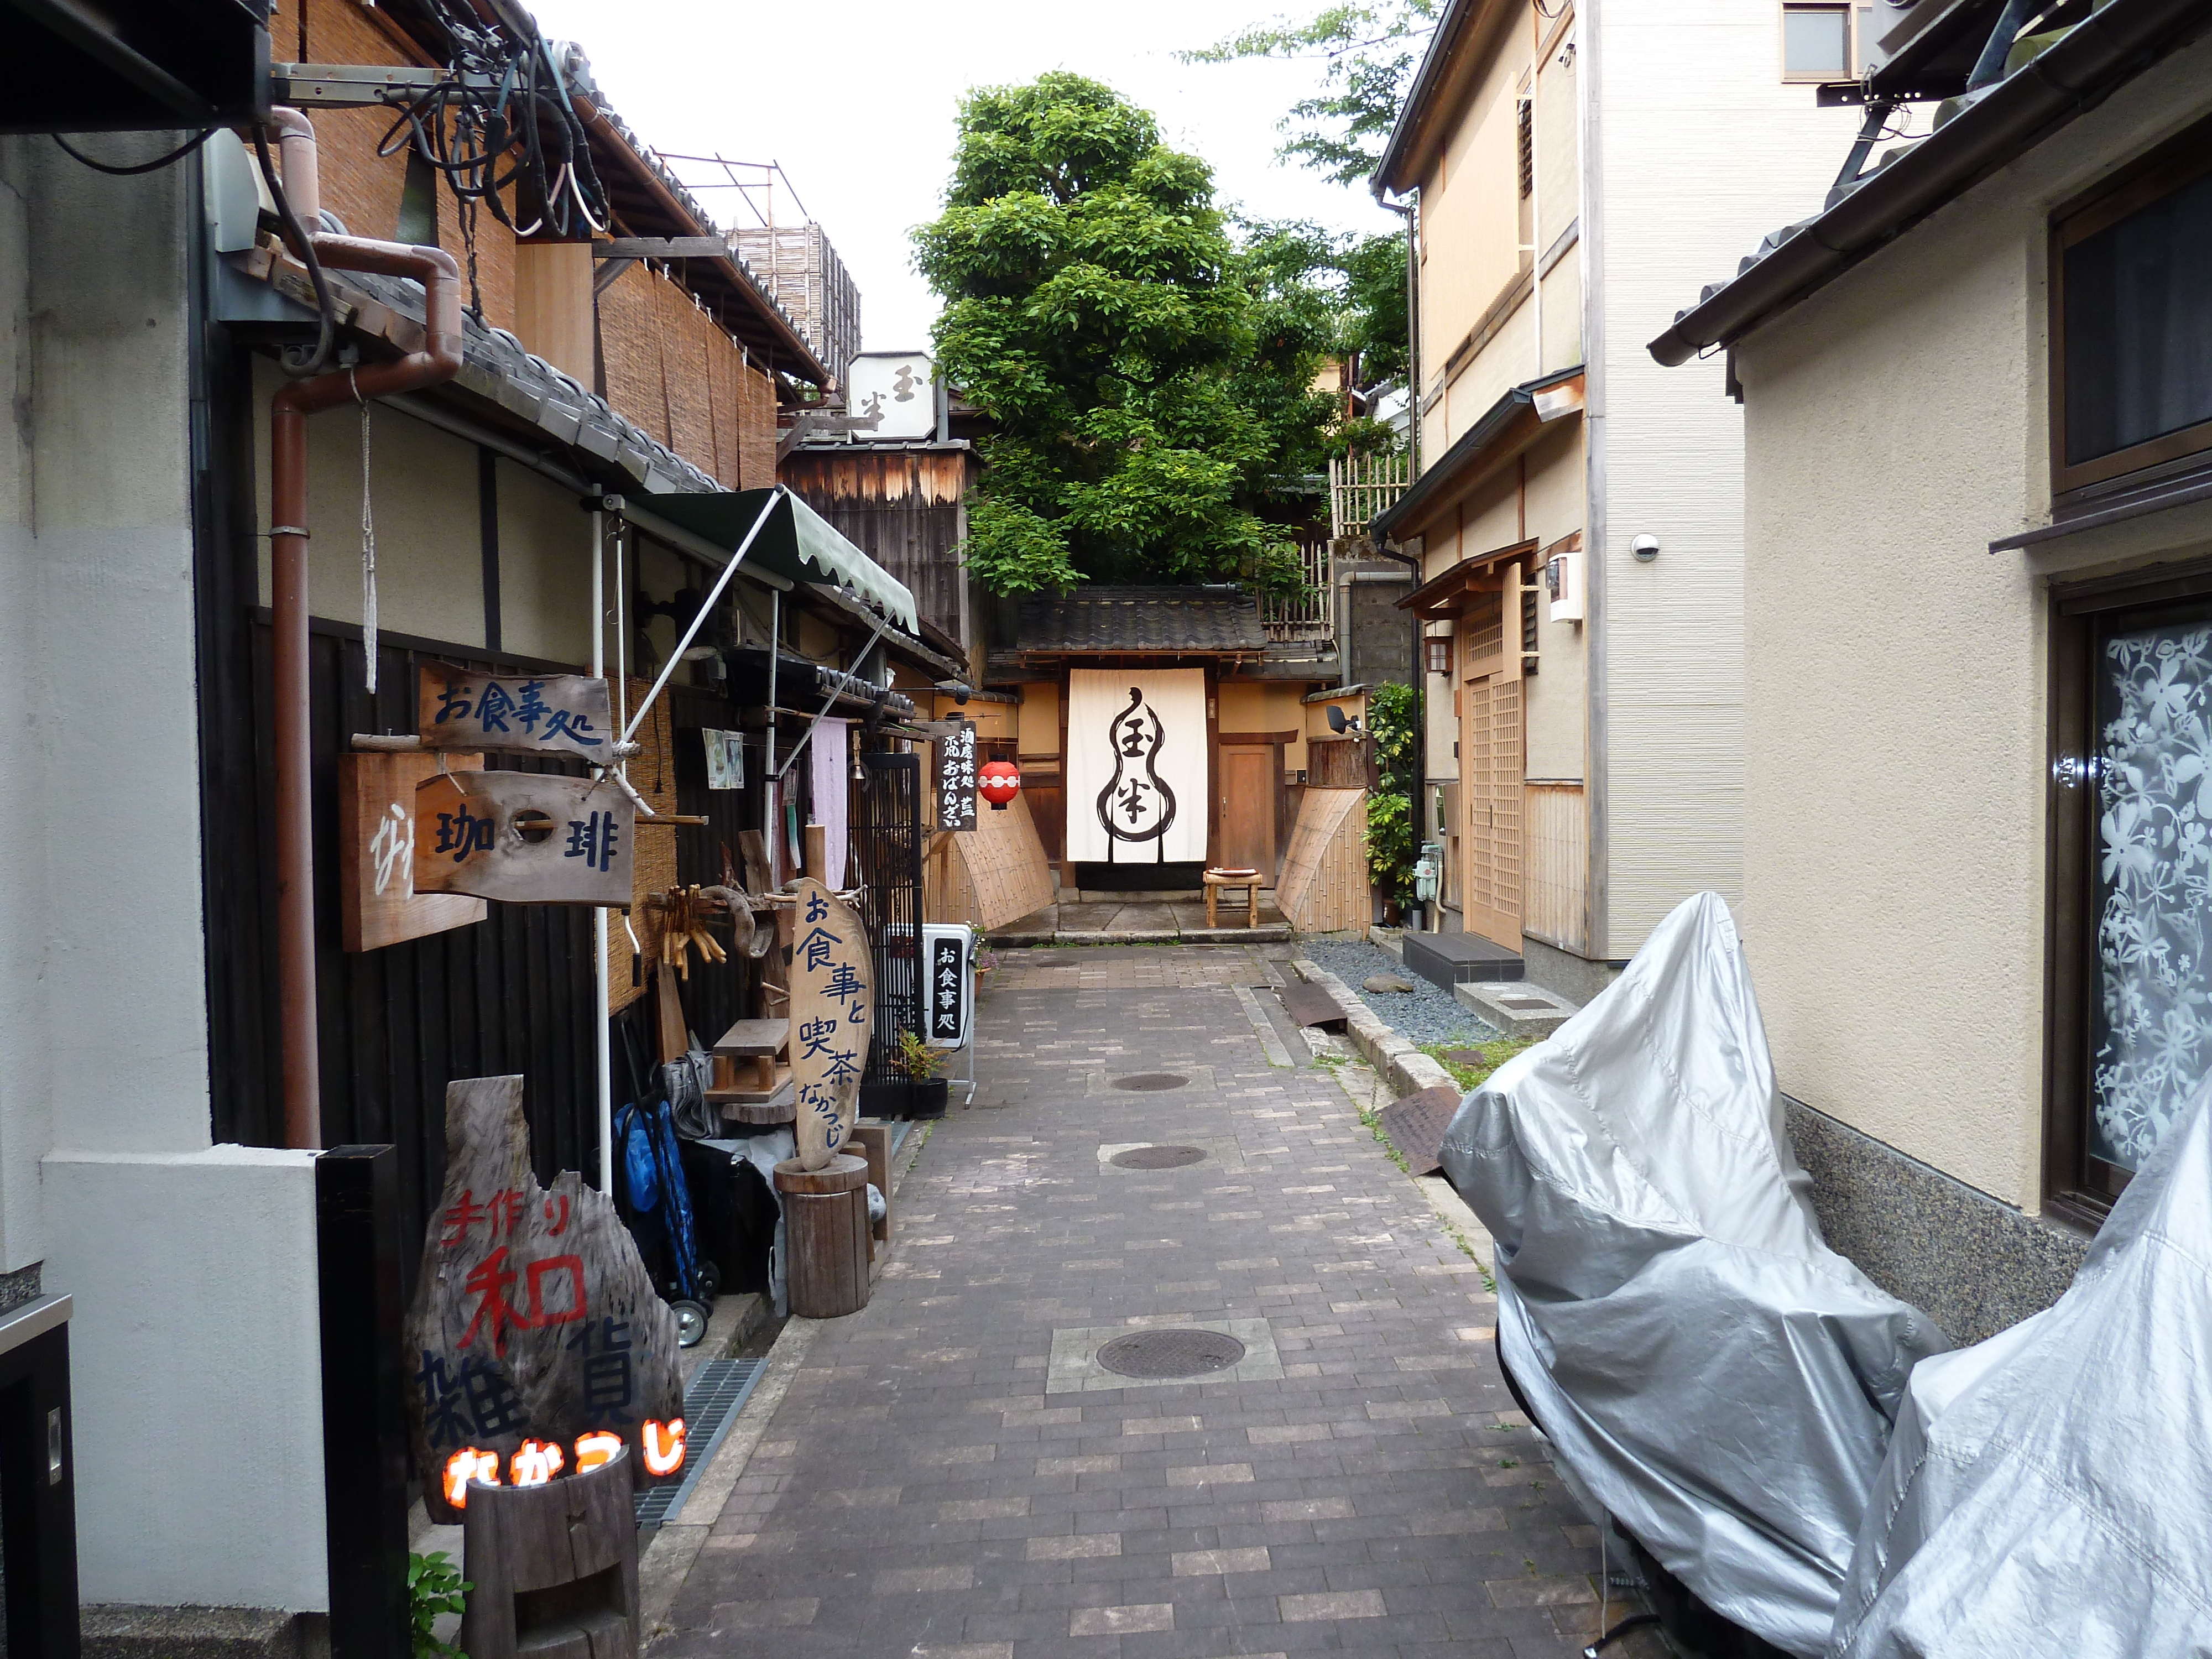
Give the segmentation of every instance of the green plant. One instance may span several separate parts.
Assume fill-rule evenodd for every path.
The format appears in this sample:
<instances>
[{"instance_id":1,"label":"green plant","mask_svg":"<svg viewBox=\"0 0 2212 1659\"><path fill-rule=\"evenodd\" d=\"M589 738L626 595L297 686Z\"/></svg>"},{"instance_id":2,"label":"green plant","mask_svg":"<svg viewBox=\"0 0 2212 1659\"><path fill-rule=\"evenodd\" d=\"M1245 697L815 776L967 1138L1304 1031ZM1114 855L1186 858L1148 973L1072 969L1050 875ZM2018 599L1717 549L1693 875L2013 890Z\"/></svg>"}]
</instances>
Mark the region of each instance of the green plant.
<instances>
[{"instance_id":1,"label":"green plant","mask_svg":"<svg viewBox=\"0 0 2212 1659\"><path fill-rule=\"evenodd\" d=\"M1422 1051L1438 1061L1463 1091L1480 1086L1504 1062L1533 1045L1530 1040L1499 1038L1480 1043L1434 1043L1423 1045ZM1471 1051L1481 1056L1478 1062L1471 1064L1449 1059L1449 1054Z\"/></svg>"},{"instance_id":2,"label":"green plant","mask_svg":"<svg viewBox=\"0 0 2212 1659\"><path fill-rule=\"evenodd\" d=\"M908 1079L915 1083L927 1082L937 1077L944 1066L941 1054L921 1036L912 1030L902 1029L897 1033L897 1063Z\"/></svg>"},{"instance_id":3,"label":"green plant","mask_svg":"<svg viewBox=\"0 0 2212 1659\"><path fill-rule=\"evenodd\" d=\"M413 1659L466 1659L459 1648L438 1639L434 1632L435 1620L442 1614L465 1612L465 1594L475 1587L462 1577L444 1551L410 1554L407 1583L410 1608Z\"/></svg>"},{"instance_id":4,"label":"green plant","mask_svg":"<svg viewBox=\"0 0 2212 1659\"><path fill-rule=\"evenodd\" d=\"M1417 791L1418 748L1414 721L1415 696L1411 685L1387 683L1376 686L1368 699L1367 724L1373 738L1379 785L1367 802L1368 855L1371 884L1380 895L1401 910L1414 902L1413 866L1418 851L1413 803Z\"/></svg>"}]
</instances>

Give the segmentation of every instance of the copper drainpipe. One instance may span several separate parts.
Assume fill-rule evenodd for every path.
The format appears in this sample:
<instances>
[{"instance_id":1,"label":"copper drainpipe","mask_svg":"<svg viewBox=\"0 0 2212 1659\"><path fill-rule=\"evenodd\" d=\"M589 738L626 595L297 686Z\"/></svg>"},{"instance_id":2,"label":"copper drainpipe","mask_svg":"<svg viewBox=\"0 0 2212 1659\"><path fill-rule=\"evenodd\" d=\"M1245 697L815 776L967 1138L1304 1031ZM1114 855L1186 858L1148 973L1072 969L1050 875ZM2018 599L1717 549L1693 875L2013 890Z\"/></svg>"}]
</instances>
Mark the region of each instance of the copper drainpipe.
<instances>
[{"instance_id":1,"label":"copper drainpipe","mask_svg":"<svg viewBox=\"0 0 2212 1659\"><path fill-rule=\"evenodd\" d=\"M287 1147L317 1150L323 1146L319 1106L309 721L307 416L318 411L451 380L463 366L463 331L459 270L453 258L438 249L321 233L316 145L312 124L296 109L277 107L269 123L279 135L284 193L322 266L416 278L427 292L423 349L398 359L337 370L284 386L272 397L271 508L276 885L283 1117Z\"/></svg>"}]
</instances>

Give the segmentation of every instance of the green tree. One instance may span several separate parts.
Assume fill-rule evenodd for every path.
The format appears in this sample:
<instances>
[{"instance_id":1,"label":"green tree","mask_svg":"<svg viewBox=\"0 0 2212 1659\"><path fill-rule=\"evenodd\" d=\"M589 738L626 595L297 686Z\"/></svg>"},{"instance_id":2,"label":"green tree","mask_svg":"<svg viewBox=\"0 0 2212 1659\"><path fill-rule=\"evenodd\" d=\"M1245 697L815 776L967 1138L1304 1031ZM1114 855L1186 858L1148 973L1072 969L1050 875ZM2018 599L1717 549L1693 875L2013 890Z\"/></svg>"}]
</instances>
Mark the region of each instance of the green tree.
<instances>
[{"instance_id":1,"label":"green tree","mask_svg":"<svg viewBox=\"0 0 2212 1659\"><path fill-rule=\"evenodd\" d=\"M1364 184L1373 173L1435 22L1436 0L1355 0L1330 6L1302 25L1279 21L1254 26L1210 47L1176 54L1185 62L1221 64L1261 58L1318 59L1324 64L1322 91L1295 104L1279 126L1288 135L1279 153L1346 185Z\"/></svg>"},{"instance_id":2,"label":"green tree","mask_svg":"<svg viewBox=\"0 0 2212 1659\"><path fill-rule=\"evenodd\" d=\"M1086 581L1170 582L1244 579L1263 587L1290 588L1301 580L1283 508L1301 499L1334 410L1312 383L1333 335L1329 309L1261 237L1247 247L1232 241L1205 162L1164 146L1154 118L1099 82L1058 71L1026 86L977 89L962 101L954 173L941 216L916 232L917 267L947 304L935 328L934 349L947 374L994 422L970 516L968 562L994 592L1016 594Z\"/></svg>"},{"instance_id":3,"label":"green tree","mask_svg":"<svg viewBox=\"0 0 2212 1659\"><path fill-rule=\"evenodd\" d=\"M1377 685L1368 699L1367 723L1373 738L1378 782L1367 804L1368 853L1373 890L1402 910L1414 902L1413 866L1419 849L1414 814L1420 772L1414 715L1416 700L1412 685L1388 683Z\"/></svg>"}]
</instances>

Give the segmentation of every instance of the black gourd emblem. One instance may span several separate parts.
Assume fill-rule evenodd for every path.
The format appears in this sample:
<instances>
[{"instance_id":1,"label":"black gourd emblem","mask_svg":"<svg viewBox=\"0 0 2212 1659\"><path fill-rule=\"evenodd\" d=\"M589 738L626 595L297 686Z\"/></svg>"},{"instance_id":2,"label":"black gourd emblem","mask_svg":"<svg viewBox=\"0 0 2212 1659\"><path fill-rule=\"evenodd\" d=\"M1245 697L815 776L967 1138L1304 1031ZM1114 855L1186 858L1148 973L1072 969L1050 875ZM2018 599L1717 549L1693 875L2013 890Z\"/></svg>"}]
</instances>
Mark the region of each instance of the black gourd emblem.
<instances>
[{"instance_id":1,"label":"black gourd emblem","mask_svg":"<svg viewBox=\"0 0 2212 1659\"><path fill-rule=\"evenodd\" d=\"M1115 772L1097 796L1096 812L1109 837L1109 862L1114 862L1117 842L1156 842L1158 861L1164 861L1164 836L1176 817L1176 793L1158 774L1155 762L1164 744L1164 728L1156 712L1145 702L1140 687L1131 687L1129 705L1114 715L1108 728L1115 756Z\"/></svg>"}]
</instances>

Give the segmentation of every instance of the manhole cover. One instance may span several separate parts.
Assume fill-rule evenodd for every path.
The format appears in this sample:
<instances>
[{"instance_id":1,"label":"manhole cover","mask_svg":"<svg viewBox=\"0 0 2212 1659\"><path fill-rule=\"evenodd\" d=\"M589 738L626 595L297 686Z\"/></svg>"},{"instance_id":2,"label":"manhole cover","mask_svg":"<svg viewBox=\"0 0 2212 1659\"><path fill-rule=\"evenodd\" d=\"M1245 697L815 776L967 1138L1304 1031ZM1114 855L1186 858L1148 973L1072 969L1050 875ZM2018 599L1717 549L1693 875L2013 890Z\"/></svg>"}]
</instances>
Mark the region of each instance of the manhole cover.
<instances>
[{"instance_id":1,"label":"manhole cover","mask_svg":"<svg viewBox=\"0 0 2212 1659\"><path fill-rule=\"evenodd\" d=\"M1202 1376L1233 1366L1244 1358L1247 1350L1241 1341L1225 1334L1196 1329L1161 1329L1136 1332L1111 1340L1097 1351L1097 1360L1105 1370L1121 1376L1147 1380Z\"/></svg>"},{"instance_id":2,"label":"manhole cover","mask_svg":"<svg viewBox=\"0 0 2212 1659\"><path fill-rule=\"evenodd\" d=\"M1182 1075L1163 1073L1146 1073L1112 1079L1112 1086L1120 1090L1142 1091L1172 1090L1185 1086L1189 1079Z\"/></svg>"},{"instance_id":3,"label":"manhole cover","mask_svg":"<svg viewBox=\"0 0 2212 1659\"><path fill-rule=\"evenodd\" d=\"M1109 1161L1118 1167L1132 1169L1162 1170L1186 1166L1203 1160L1206 1155L1202 1148L1187 1146L1148 1146L1131 1148L1115 1154Z\"/></svg>"}]
</instances>

